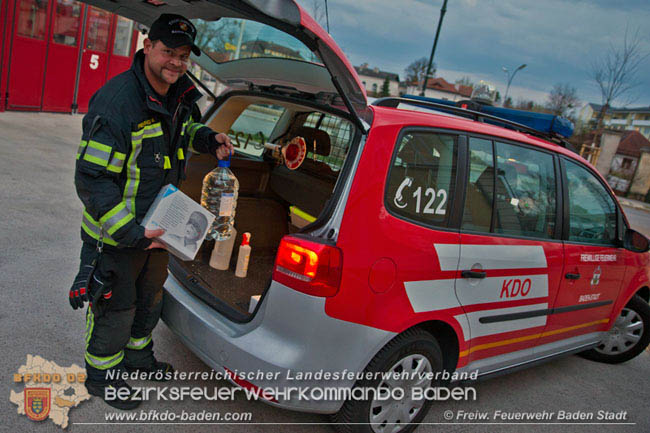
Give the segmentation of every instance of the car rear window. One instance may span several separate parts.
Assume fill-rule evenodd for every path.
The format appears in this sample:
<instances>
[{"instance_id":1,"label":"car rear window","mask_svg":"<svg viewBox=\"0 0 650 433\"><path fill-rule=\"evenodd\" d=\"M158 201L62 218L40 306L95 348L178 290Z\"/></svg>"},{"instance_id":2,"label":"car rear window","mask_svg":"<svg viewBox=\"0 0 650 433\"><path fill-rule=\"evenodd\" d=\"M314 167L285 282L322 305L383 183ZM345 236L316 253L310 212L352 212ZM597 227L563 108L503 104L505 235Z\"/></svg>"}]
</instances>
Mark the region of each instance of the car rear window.
<instances>
[{"instance_id":1,"label":"car rear window","mask_svg":"<svg viewBox=\"0 0 650 433\"><path fill-rule=\"evenodd\" d=\"M267 142L269 137L286 108L272 104L250 104L239 116L232 125L228 133L237 151L252 156L260 156L264 149L264 143Z\"/></svg>"},{"instance_id":2,"label":"car rear window","mask_svg":"<svg viewBox=\"0 0 650 433\"><path fill-rule=\"evenodd\" d=\"M192 19L197 31L195 42L203 52L215 61L219 63L234 61L240 59L258 57L265 57L286 58L317 63L322 63L318 56L299 40L278 29L255 21L224 17L216 21L208 21L200 19Z\"/></svg>"},{"instance_id":3,"label":"car rear window","mask_svg":"<svg viewBox=\"0 0 650 433\"><path fill-rule=\"evenodd\" d=\"M410 220L434 226L446 226L449 218L450 200L453 196L457 162L457 136L425 131L413 131L402 134L396 146L387 184L386 203L387 208L395 214Z\"/></svg>"}]
</instances>

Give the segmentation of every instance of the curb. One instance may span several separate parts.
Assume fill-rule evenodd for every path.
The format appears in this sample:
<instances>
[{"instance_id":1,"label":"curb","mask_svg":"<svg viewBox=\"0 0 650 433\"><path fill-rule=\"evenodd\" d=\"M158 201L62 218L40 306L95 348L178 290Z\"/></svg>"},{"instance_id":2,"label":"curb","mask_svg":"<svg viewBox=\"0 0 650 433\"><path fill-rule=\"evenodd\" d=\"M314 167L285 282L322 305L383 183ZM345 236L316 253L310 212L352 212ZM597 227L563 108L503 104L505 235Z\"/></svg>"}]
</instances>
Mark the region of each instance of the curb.
<instances>
[{"instance_id":1,"label":"curb","mask_svg":"<svg viewBox=\"0 0 650 433\"><path fill-rule=\"evenodd\" d=\"M640 202L620 197L617 197L620 204L624 206L630 207L650 212L650 204L647 204Z\"/></svg>"}]
</instances>

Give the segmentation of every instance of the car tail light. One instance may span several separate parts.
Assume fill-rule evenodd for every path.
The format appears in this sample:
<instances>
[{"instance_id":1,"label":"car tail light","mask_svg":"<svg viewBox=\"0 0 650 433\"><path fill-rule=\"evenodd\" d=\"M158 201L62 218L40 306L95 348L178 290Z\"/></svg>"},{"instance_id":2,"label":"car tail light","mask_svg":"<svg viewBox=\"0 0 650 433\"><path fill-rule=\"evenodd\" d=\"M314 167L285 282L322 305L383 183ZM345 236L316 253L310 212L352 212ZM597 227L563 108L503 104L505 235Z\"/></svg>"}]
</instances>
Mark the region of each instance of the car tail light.
<instances>
[{"instance_id":1,"label":"car tail light","mask_svg":"<svg viewBox=\"0 0 650 433\"><path fill-rule=\"evenodd\" d=\"M342 270L342 251L337 247L292 236L285 236L281 241L277 255L273 275L273 279L294 289L315 296L327 297L336 295L340 285Z\"/></svg>"}]
</instances>

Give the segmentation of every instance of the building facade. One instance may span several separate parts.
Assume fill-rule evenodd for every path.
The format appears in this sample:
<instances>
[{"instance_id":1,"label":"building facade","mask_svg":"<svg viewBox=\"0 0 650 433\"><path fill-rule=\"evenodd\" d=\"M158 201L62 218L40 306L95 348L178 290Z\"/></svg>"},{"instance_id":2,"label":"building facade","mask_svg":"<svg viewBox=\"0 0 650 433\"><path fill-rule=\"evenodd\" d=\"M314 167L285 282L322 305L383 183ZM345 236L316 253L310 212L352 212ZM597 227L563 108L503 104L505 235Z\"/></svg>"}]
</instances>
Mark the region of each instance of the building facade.
<instances>
[{"instance_id":1,"label":"building facade","mask_svg":"<svg viewBox=\"0 0 650 433\"><path fill-rule=\"evenodd\" d=\"M3 0L0 7L0 30L2 38L0 76L0 111L7 110L64 112L86 112L91 95L111 78L129 68L137 45L138 33L134 22L94 7L72 0Z\"/></svg>"},{"instance_id":2,"label":"building facade","mask_svg":"<svg viewBox=\"0 0 650 433\"><path fill-rule=\"evenodd\" d=\"M363 84L368 95L372 97L378 97L387 78L389 82L389 96L399 96L399 78L398 74L382 71L377 68L369 68L368 64L365 63L359 66L355 66L356 71Z\"/></svg>"},{"instance_id":3,"label":"building facade","mask_svg":"<svg viewBox=\"0 0 650 433\"><path fill-rule=\"evenodd\" d=\"M643 153L650 151L650 141L641 135L638 131L629 130L622 133L615 155L613 156L609 171L606 176L608 182L617 193L622 194L627 194L638 170Z\"/></svg>"},{"instance_id":4,"label":"building facade","mask_svg":"<svg viewBox=\"0 0 650 433\"><path fill-rule=\"evenodd\" d=\"M440 77L436 78L428 78L424 96L427 97L441 99L456 102L461 100L470 99L472 94L472 87L468 86L452 84L448 82L443 78ZM422 83L407 83L407 94L420 95Z\"/></svg>"},{"instance_id":5,"label":"building facade","mask_svg":"<svg viewBox=\"0 0 650 433\"><path fill-rule=\"evenodd\" d=\"M606 111L603 118L603 126L609 129L623 131L636 131L643 135L646 139L650 139L650 107L640 107L636 108L611 108ZM578 116L578 127L596 128L598 117L603 105L587 103L581 109Z\"/></svg>"}]
</instances>

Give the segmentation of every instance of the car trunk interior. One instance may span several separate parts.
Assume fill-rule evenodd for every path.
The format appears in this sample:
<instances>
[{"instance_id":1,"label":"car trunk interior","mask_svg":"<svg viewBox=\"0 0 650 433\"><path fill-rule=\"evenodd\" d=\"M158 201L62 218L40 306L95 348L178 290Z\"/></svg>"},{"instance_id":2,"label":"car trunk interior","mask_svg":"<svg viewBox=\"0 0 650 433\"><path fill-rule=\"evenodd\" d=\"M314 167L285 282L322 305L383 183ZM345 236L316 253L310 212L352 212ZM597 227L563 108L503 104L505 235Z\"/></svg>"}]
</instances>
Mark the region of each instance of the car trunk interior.
<instances>
[{"instance_id":1,"label":"car trunk interior","mask_svg":"<svg viewBox=\"0 0 650 433\"><path fill-rule=\"evenodd\" d=\"M341 166L331 164L332 147L343 141L320 122L309 127L305 120L326 116L314 109L285 103L286 111L269 139L275 143L281 143L300 135L312 146L303 163L297 170L289 170L286 166L275 161L267 151L260 155L251 155L242 150L242 140L232 140L236 150L230 168L240 183L234 221L237 233L228 270L218 270L209 266L210 256L216 241L205 241L193 261L182 261L174 257L170 258L170 271L193 294L232 320L241 322L250 319L253 309L249 308L252 296L263 295L271 280L275 258L282 236L302 230L306 222L296 225L292 224L290 207L297 208L311 216L318 218L332 194ZM216 158L208 154L194 155L187 162L187 179L181 184L181 190L196 201L200 202L203 178L216 166ZM208 126L217 131L228 131L232 138L236 131L231 128L236 119L253 103L271 102L250 97L243 98L233 97L231 101L226 100L209 121ZM251 253L247 275L243 278L235 277L235 270L239 246L244 232L251 233ZM338 117L349 129L345 146L346 153L355 134L351 123Z\"/></svg>"}]
</instances>

